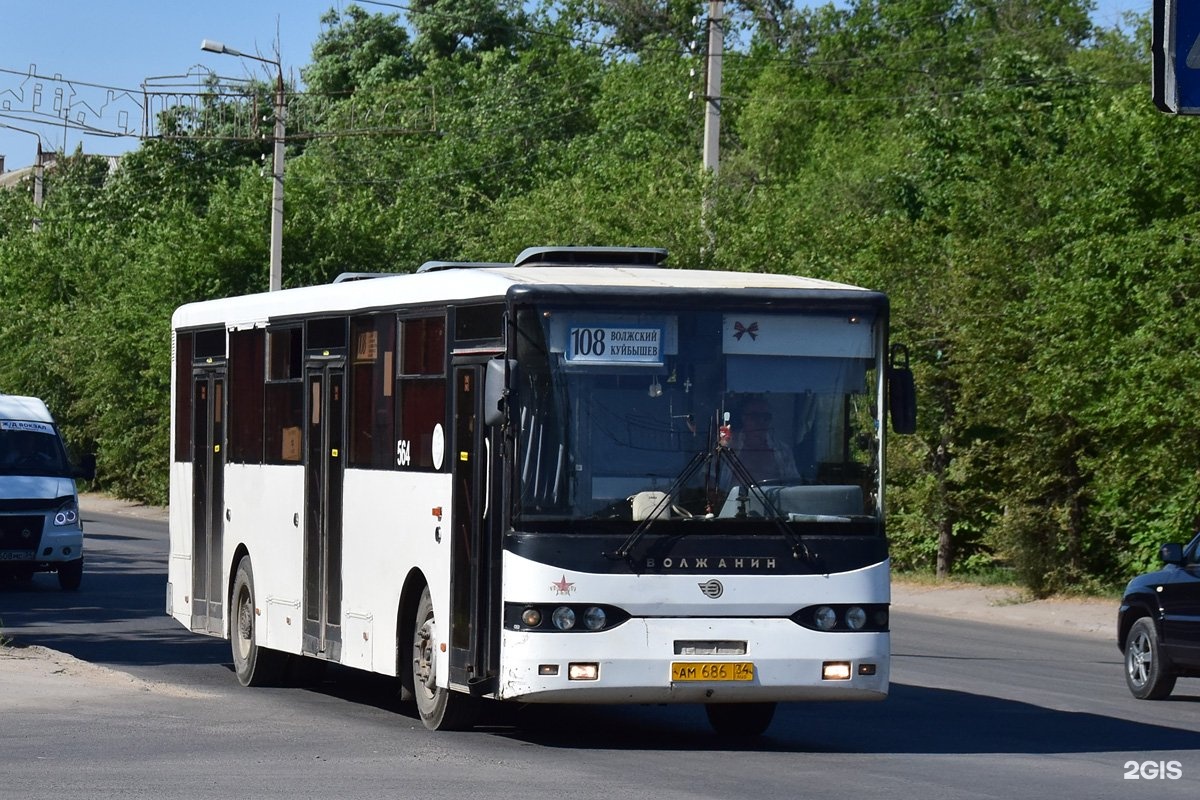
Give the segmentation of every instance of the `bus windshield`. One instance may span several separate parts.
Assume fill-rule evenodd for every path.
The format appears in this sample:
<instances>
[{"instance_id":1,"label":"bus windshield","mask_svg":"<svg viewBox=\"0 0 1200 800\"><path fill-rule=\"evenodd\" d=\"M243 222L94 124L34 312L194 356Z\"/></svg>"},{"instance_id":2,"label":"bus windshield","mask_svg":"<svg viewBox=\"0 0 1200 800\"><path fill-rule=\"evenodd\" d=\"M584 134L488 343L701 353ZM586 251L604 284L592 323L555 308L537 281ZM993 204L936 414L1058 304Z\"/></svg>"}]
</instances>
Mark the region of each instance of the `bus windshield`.
<instances>
[{"instance_id":1,"label":"bus windshield","mask_svg":"<svg viewBox=\"0 0 1200 800\"><path fill-rule=\"evenodd\" d=\"M712 520L754 517L796 522L847 522L877 519L879 486L878 323L874 312L821 314L754 309L599 310L594 307L522 307L517 314L517 369L512 409L517 430L517 520L644 519L649 505L657 518Z\"/></svg>"}]
</instances>

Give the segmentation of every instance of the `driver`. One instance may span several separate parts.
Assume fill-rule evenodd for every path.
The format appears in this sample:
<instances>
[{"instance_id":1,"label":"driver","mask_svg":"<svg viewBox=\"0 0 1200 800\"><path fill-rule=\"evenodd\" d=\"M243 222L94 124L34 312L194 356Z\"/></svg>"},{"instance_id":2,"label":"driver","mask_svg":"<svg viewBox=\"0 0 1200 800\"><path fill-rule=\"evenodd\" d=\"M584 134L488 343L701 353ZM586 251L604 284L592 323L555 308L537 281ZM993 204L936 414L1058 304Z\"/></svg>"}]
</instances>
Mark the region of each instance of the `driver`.
<instances>
[{"instance_id":1,"label":"driver","mask_svg":"<svg viewBox=\"0 0 1200 800\"><path fill-rule=\"evenodd\" d=\"M749 474L756 481L782 481L795 480L800 477L791 450L776 438L772 429L772 414L770 406L763 397L753 396L744 401L739 410L730 446Z\"/></svg>"}]
</instances>

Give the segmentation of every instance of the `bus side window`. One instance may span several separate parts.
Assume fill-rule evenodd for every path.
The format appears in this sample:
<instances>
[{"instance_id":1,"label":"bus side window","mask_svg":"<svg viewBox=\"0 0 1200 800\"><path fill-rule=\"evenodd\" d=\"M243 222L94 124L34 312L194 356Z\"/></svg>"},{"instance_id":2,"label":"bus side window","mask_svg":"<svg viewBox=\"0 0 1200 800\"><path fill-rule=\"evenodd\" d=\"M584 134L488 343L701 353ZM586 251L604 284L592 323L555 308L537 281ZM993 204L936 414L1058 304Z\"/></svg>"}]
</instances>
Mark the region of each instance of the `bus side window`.
<instances>
[{"instance_id":1,"label":"bus side window","mask_svg":"<svg viewBox=\"0 0 1200 800\"><path fill-rule=\"evenodd\" d=\"M302 456L300 443L303 414L302 347L302 330L299 326L267 331L267 383L265 393L265 462L275 464L300 462Z\"/></svg>"},{"instance_id":2,"label":"bus side window","mask_svg":"<svg viewBox=\"0 0 1200 800\"><path fill-rule=\"evenodd\" d=\"M190 462L192 458L191 431L192 417L192 385L193 333L176 333L175 348L175 399L174 422L175 428L174 451L174 460L178 462Z\"/></svg>"},{"instance_id":3,"label":"bus side window","mask_svg":"<svg viewBox=\"0 0 1200 800\"><path fill-rule=\"evenodd\" d=\"M446 325L444 316L401 319L400 326L400 360L396 391L398 407L395 454L398 467L411 469L442 470L444 463L440 449L434 444L440 435L444 444L447 388L446 383Z\"/></svg>"},{"instance_id":4,"label":"bus side window","mask_svg":"<svg viewBox=\"0 0 1200 800\"><path fill-rule=\"evenodd\" d=\"M230 400L228 433L229 447L229 460L235 463L262 464L264 456L263 432L264 428L264 330L258 329L230 331L229 336L229 362Z\"/></svg>"},{"instance_id":5,"label":"bus side window","mask_svg":"<svg viewBox=\"0 0 1200 800\"><path fill-rule=\"evenodd\" d=\"M349 465L356 467L385 469L393 466L395 445L394 372L396 317L391 313L352 317L350 336L349 441Z\"/></svg>"}]
</instances>

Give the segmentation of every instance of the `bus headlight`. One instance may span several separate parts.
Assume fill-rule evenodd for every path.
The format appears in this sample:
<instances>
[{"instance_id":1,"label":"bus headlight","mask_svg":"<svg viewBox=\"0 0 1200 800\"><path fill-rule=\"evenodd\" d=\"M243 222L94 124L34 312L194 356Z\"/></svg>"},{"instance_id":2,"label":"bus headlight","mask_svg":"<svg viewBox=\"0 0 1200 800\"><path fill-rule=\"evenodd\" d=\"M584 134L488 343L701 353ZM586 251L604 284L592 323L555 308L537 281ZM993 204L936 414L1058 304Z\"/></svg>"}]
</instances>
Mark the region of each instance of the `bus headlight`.
<instances>
[{"instance_id":1,"label":"bus headlight","mask_svg":"<svg viewBox=\"0 0 1200 800\"><path fill-rule=\"evenodd\" d=\"M552 621L556 628L560 630L571 630L575 625L576 617L575 613L571 608L564 606L560 606L553 611L552 616Z\"/></svg>"},{"instance_id":2,"label":"bus headlight","mask_svg":"<svg viewBox=\"0 0 1200 800\"><path fill-rule=\"evenodd\" d=\"M584 615L584 624L587 629L593 631L597 631L604 628L607 620L607 616L603 609L594 606L587 609Z\"/></svg>"},{"instance_id":3,"label":"bus headlight","mask_svg":"<svg viewBox=\"0 0 1200 800\"><path fill-rule=\"evenodd\" d=\"M836 626L837 620L836 612L830 606L821 606L815 610L813 619L818 629L826 631L831 630Z\"/></svg>"},{"instance_id":4,"label":"bus headlight","mask_svg":"<svg viewBox=\"0 0 1200 800\"><path fill-rule=\"evenodd\" d=\"M848 627L853 630L861 630L866 623L867 615L864 609L859 606L850 606L845 613L845 620Z\"/></svg>"},{"instance_id":5,"label":"bus headlight","mask_svg":"<svg viewBox=\"0 0 1200 800\"><path fill-rule=\"evenodd\" d=\"M831 604L805 607L800 609L790 616L792 622L814 631L836 633L880 633L889 631L889 606L885 603L860 603L856 604Z\"/></svg>"},{"instance_id":6,"label":"bus headlight","mask_svg":"<svg viewBox=\"0 0 1200 800\"><path fill-rule=\"evenodd\" d=\"M543 604L527 601L523 602L508 602L504 604L503 619L504 629L512 631L528 631L542 633L556 633L566 632L576 635L598 634L610 631L628 621L631 616L621 608L605 604L569 603Z\"/></svg>"}]
</instances>

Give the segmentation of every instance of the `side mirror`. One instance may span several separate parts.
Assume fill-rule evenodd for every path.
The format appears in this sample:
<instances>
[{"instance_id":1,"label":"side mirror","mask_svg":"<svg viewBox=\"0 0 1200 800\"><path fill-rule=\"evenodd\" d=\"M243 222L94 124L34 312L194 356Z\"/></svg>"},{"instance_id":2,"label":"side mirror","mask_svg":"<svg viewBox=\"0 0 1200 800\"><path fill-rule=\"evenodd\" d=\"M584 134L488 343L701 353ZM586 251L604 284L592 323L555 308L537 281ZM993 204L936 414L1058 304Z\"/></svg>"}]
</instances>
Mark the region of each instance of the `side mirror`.
<instances>
[{"instance_id":1,"label":"side mirror","mask_svg":"<svg viewBox=\"0 0 1200 800\"><path fill-rule=\"evenodd\" d=\"M512 359L493 359L487 362L484 385L484 423L490 426L500 425L505 421L507 409L508 383L516 369L516 361Z\"/></svg>"},{"instance_id":2,"label":"side mirror","mask_svg":"<svg viewBox=\"0 0 1200 800\"><path fill-rule=\"evenodd\" d=\"M912 434L916 432L916 397L914 376L908 365L908 349L903 345L893 345L890 355L888 370L888 400L892 429L899 434Z\"/></svg>"},{"instance_id":3,"label":"side mirror","mask_svg":"<svg viewBox=\"0 0 1200 800\"><path fill-rule=\"evenodd\" d=\"M84 455L80 458L79 463L73 468L72 472L73 478L90 481L95 479L96 459L94 454L89 453Z\"/></svg>"},{"instance_id":4,"label":"side mirror","mask_svg":"<svg viewBox=\"0 0 1200 800\"><path fill-rule=\"evenodd\" d=\"M1159 553L1161 561L1166 564L1179 565L1184 564L1183 545L1178 543L1169 543L1161 546Z\"/></svg>"}]
</instances>

